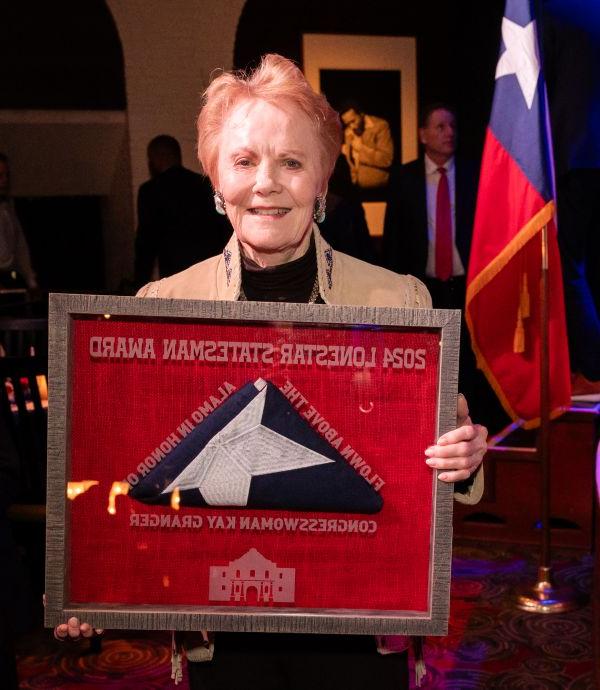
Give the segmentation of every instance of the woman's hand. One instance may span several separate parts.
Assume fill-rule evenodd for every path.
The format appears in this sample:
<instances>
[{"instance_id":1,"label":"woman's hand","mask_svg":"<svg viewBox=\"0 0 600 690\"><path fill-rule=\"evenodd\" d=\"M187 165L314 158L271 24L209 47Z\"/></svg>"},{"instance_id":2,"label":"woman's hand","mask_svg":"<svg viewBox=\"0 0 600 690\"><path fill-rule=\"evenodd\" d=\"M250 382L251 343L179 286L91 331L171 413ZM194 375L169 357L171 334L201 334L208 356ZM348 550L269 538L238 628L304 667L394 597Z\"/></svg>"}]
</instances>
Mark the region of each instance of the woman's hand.
<instances>
[{"instance_id":1,"label":"woman's hand","mask_svg":"<svg viewBox=\"0 0 600 690\"><path fill-rule=\"evenodd\" d=\"M68 621L55 627L54 632L54 637L59 641L63 642L68 640L74 642L78 641L83 638L90 638L96 635L103 635L103 629L94 629L89 623L80 623L76 617L72 617Z\"/></svg>"},{"instance_id":2,"label":"woman's hand","mask_svg":"<svg viewBox=\"0 0 600 690\"><path fill-rule=\"evenodd\" d=\"M441 481L450 482L462 481L469 478L478 468L487 449L487 430L484 426L472 423L465 395L459 394L457 404L457 428L445 434L439 438L436 444L425 449L426 463L432 468L444 471L437 476Z\"/></svg>"}]
</instances>

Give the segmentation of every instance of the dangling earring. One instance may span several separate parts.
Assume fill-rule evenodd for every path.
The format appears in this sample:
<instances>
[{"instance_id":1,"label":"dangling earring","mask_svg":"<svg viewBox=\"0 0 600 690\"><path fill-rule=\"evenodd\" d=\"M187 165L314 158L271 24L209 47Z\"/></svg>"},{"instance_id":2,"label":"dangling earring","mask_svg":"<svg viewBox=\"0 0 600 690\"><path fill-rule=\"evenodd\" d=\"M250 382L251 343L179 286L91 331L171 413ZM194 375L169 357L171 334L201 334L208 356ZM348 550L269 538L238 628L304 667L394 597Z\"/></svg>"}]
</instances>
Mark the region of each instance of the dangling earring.
<instances>
[{"instance_id":1,"label":"dangling earring","mask_svg":"<svg viewBox=\"0 0 600 690\"><path fill-rule=\"evenodd\" d=\"M226 211L225 200L221 192L216 191L214 194L214 200L216 212L221 215L226 215Z\"/></svg>"},{"instance_id":2,"label":"dangling earring","mask_svg":"<svg viewBox=\"0 0 600 690\"><path fill-rule=\"evenodd\" d=\"M326 214L326 199L324 195L319 195L316 197L313 217L316 223L321 223L325 220Z\"/></svg>"}]
</instances>

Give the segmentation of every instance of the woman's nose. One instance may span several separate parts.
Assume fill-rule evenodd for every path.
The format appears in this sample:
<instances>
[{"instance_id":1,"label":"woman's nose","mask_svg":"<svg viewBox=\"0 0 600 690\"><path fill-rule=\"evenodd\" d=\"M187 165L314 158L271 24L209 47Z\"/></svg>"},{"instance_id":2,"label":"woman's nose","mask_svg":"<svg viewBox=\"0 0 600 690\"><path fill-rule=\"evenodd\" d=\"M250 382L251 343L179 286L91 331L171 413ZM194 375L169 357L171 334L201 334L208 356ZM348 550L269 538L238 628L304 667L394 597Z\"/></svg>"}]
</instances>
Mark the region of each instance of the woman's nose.
<instances>
[{"instance_id":1,"label":"woman's nose","mask_svg":"<svg viewBox=\"0 0 600 690\"><path fill-rule=\"evenodd\" d=\"M256 172L256 176L253 191L260 194L271 194L269 193L280 191L281 188L277 172L277 166L273 163L265 161L260 163L257 167Z\"/></svg>"}]
</instances>

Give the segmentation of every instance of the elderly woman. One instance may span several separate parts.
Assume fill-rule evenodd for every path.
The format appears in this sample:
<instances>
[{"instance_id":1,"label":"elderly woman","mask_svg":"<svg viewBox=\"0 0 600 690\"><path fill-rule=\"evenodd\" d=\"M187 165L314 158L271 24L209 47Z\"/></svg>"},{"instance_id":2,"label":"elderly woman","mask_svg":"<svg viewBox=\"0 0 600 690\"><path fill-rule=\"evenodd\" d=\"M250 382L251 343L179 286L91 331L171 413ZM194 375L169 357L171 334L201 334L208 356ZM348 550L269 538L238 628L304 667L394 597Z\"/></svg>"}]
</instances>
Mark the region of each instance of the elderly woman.
<instances>
[{"instance_id":1,"label":"elderly woman","mask_svg":"<svg viewBox=\"0 0 600 690\"><path fill-rule=\"evenodd\" d=\"M202 165L213 185L216 211L227 216L235 232L222 254L200 263L176 275L150 284L139 290L140 297L269 301L430 308L430 295L415 277L401 276L334 251L321 237L317 224L324 220L327 183L340 151L341 127L338 115L321 95L315 94L298 68L282 56L268 55L251 75L223 73L209 85L198 121L198 154ZM406 645L395 637L393 646L369 637L217 633L212 661L189 664L191 688L304 688L408 688ZM482 479L478 470L486 448L486 429L471 423L464 398L458 397L459 428L445 434L436 445L425 451L427 465L440 471L440 481L462 483L458 500L476 503L482 492ZM58 626L58 636L79 635L79 624L72 618L69 625ZM83 635L91 634L89 626L81 626Z\"/></svg>"}]
</instances>

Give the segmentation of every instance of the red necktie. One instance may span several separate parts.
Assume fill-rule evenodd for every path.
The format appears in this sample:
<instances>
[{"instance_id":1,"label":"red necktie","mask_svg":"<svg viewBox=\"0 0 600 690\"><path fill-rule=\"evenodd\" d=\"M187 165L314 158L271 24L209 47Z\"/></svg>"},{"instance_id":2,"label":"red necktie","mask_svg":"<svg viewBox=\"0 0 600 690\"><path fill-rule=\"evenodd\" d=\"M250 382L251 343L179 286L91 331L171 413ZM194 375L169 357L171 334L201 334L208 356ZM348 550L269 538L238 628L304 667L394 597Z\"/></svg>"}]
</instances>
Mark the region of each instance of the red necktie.
<instances>
[{"instance_id":1,"label":"red necktie","mask_svg":"<svg viewBox=\"0 0 600 690\"><path fill-rule=\"evenodd\" d=\"M444 281L449 279L452 275L453 259L452 224L451 218L450 195L446 169L441 167L437 169L440 174L437 191L436 206L435 243L435 274L437 278Z\"/></svg>"}]
</instances>

